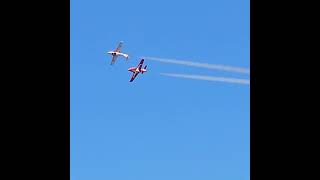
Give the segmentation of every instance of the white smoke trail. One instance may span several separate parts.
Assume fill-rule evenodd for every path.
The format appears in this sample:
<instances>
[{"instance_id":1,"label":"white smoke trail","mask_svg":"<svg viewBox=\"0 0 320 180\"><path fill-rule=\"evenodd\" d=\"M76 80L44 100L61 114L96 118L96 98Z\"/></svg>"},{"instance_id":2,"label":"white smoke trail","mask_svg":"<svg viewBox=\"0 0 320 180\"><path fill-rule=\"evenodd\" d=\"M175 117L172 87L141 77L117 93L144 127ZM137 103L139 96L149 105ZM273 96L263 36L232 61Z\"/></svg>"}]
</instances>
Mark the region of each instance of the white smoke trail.
<instances>
[{"instance_id":1,"label":"white smoke trail","mask_svg":"<svg viewBox=\"0 0 320 180\"><path fill-rule=\"evenodd\" d=\"M142 57L145 59L166 63L179 64L188 66L199 67L203 68L219 70L233 72L243 73L250 74L250 69L238 67L227 66L223 65L212 64L193 62L189 61L185 61L173 59L168 59L153 57Z\"/></svg>"},{"instance_id":2,"label":"white smoke trail","mask_svg":"<svg viewBox=\"0 0 320 180\"><path fill-rule=\"evenodd\" d=\"M229 78L223 77L207 76L199 75L185 74L167 73L159 73L162 75L166 76L175 77L191 79L201 80L214 81L224 82L231 83L236 83L241 84L250 85L250 80L246 79Z\"/></svg>"}]
</instances>

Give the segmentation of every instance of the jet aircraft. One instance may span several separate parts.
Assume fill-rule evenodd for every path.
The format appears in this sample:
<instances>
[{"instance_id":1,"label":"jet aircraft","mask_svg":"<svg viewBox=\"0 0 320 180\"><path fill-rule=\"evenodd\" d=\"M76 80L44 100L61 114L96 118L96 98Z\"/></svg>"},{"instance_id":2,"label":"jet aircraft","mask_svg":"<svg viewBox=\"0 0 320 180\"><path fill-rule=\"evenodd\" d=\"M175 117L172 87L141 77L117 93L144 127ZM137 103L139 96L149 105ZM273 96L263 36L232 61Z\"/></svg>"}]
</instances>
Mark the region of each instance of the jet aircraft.
<instances>
[{"instance_id":1,"label":"jet aircraft","mask_svg":"<svg viewBox=\"0 0 320 180\"><path fill-rule=\"evenodd\" d=\"M141 75L142 74L147 71L147 65L143 68L142 68L144 61L144 59L141 59L141 60L137 67L132 67L128 69L129 72L130 70L133 74L130 80L131 83L141 71Z\"/></svg>"},{"instance_id":2,"label":"jet aircraft","mask_svg":"<svg viewBox=\"0 0 320 180\"><path fill-rule=\"evenodd\" d=\"M117 48L115 49L117 50L107 52L107 54L108 54L112 55L112 60L110 64L111 65L113 65L115 63L118 56L122 56L126 58L127 61L129 57L129 56L128 54L122 53L121 54L121 50L123 43L123 41L120 41Z\"/></svg>"}]
</instances>

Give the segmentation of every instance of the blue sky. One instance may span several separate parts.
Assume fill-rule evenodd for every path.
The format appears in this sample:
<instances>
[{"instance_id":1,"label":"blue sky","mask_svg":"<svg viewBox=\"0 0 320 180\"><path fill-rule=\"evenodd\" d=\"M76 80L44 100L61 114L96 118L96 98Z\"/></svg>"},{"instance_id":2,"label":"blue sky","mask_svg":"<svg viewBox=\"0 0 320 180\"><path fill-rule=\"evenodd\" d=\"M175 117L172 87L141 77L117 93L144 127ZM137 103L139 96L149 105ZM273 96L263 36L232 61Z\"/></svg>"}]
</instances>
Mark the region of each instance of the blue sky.
<instances>
[{"instance_id":1,"label":"blue sky","mask_svg":"<svg viewBox=\"0 0 320 180\"><path fill-rule=\"evenodd\" d=\"M109 180L143 180L210 179L229 180L249 179L250 143L249 139L250 107L250 87L246 85L184 79L161 76L161 72L170 73L193 74L239 78L250 78L247 74L231 73L171 64L165 64L146 60L148 72L137 77L133 83L129 83L132 73L127 71L128 68L137 65L141 56L149 56L184 60L249 68L250 62L249 0L212 0L182 1L164 0L158 1L136 0L109 1L103 0L71 0L71 63L71 89L70 93L71 103L71 180ZM115 49L120 40L124 41L123 52L130 55L129 62L120 57L114 66L110 66L111 57L105 52Z\"/></svg>"}]
</instances>

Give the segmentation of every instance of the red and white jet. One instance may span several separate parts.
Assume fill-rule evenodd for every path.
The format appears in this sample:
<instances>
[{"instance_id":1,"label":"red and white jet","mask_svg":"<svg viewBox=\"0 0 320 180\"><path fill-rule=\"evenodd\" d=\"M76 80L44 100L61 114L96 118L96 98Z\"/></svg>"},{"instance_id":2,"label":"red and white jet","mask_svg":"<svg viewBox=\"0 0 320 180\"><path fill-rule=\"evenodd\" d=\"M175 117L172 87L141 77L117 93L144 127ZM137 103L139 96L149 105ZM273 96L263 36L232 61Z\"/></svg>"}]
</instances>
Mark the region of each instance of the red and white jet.
<instances>
[{"instance_id":1,"label":"red and white jet","mask_svg":"<svg viewBox=\"0 0 320 180\"><path fill-rule=\"evenodd\" d=\"M144 59L141 59L141 60L137 67L132 67L128 69L129 72L130 70L133 74L130 80L131 83L141 71L142 74L148 70L146 70L147 66L147 64L143 69L142 66L144 62Z\"/></svg>"},{"instance_id":2,"label":"red and white jet","mask_svg":"<svg viewBox=\"0 0 320 180\"><path fill-rule=\"evenodd\" d=\"M129 57L129 55L127 54L121 53L121 50L123 43L124 42L120 41L116 50L107 52L109 54L113 56L112 59L111 63L109 64L113 65L115 62L118 56L122 56L126 58L127 61Z\"/></svg>"}]
</instances>

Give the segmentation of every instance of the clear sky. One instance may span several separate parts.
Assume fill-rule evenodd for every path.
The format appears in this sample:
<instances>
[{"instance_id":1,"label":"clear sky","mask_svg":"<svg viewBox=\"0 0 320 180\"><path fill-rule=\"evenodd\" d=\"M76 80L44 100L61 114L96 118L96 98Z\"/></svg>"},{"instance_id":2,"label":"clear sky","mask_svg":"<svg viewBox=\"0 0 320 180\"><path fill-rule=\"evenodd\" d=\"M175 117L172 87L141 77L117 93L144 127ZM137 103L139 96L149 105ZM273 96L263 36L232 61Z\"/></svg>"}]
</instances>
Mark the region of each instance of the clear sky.
<instances>
[{"instance_id":1,"label":"clear sky","mask_svg":"<svg viewBox=\"0 0 320 180\"><path fill-rule=\"evenodd\" d=\"M205 180L248 180L250 163L250 133L250 85L244 85L186 79L162 76L158 73L170 73L193 74L249 79L249 74L232 73L145 60L148 67L148 73L139 74L133 83L129 82L132 73L126 70L130 67L137 65L141 56L149 56L184 60L249 68L250 62L249 0L192 0L187 1L161 0L157 1L135 0L107 1L103 0L71 0L71 95L71 180L175 180L179 179L188 180L200 179ZM114 65L110 66L111 57L105 52L115 49L119 41L124 41L123 52L130 55L129 62L120 57Z\"/></svg>"}]
</instances>

